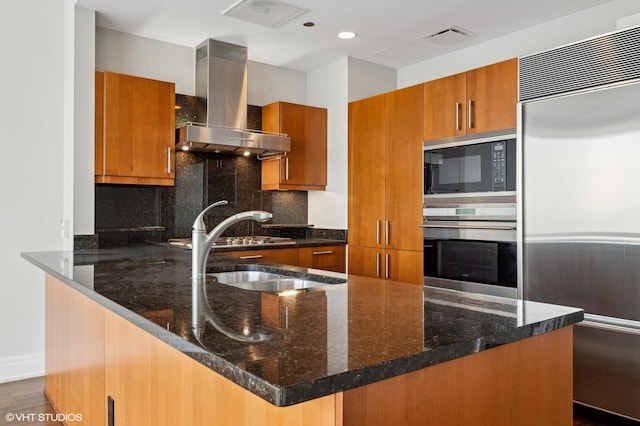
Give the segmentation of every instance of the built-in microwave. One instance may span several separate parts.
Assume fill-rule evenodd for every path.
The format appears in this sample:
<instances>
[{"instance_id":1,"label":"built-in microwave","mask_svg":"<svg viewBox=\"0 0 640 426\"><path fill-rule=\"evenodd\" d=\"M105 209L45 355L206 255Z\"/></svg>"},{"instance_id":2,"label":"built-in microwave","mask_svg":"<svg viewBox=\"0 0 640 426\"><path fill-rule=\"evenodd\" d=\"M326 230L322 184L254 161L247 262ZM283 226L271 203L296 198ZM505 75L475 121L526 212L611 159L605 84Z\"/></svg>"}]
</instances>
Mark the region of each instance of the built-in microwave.
<instances>
[{"instance_id":1,"label":"built-in microwave","mask_svg":"<svg viewBox=\"0 0 640 426\"><path fill-rule=\"evenodd\" d=\"M425 198L447 195L466 194L473 195L483 193L491 195L515 193L516 187L516 137L503 137L497 140L473 141L468 141L424 146L424 192Z\"/></svg>"}]
</instances>

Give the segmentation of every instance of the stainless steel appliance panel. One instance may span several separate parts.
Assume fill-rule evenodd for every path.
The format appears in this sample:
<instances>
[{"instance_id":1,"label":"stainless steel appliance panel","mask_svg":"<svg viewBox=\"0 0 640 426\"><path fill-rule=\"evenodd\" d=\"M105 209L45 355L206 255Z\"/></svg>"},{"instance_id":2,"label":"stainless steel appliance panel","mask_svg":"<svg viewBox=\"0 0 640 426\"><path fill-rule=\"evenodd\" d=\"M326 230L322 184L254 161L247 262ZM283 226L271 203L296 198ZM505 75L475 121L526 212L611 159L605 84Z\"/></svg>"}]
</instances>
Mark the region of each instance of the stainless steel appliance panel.
<instances>
[{"instance_id":1,"label":"stainless steel appliance panel","mask_svg":"<svg viewBox=\"0 0 640 426\"><path fill-rule=\"evenodd\" d=\"M522 261L520 280L525 299L585 308L586 316L599 315L621 324L606 333L580 330L576 333L574 397L578 402L639 419L637 395L640 391L640 369L635 330L640 329L640 197L637 192L640 178L640 84L632 83L524 103L521 110L522 194L522 241L520 257ZM598 317L594 317L593 324L600 324ZM594 379L600 389L594 390Z\"/></svg>"}]
</instances>

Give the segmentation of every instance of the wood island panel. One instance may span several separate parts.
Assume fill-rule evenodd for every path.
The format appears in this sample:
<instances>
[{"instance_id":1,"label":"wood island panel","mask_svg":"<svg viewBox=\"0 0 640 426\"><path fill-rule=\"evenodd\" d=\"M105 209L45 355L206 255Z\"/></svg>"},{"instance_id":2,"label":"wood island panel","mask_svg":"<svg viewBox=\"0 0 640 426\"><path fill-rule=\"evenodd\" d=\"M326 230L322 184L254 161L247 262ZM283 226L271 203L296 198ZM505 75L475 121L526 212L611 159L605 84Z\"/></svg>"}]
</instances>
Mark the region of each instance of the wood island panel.
<instances>
[{"instance_id":1,"label":"wood island panel","mask_svg":"<svg viewBox=\"0 0 640 426\"><path fill-rule=\"evenodd\" d=\"M46 279L45 324L45 348L46 352L45 369L45 393L58 413L75 414L82 414L83 424L95 425L105 424L106 410L104 383L104 308L65 284L47 275Z\"/></svg>"},{"instance_id":2,"label":"wood island panel","mask_svg":"<svg viewBox=\"0 0 640 426\"><path fill-rule=\"evenodd\" d=\"M343 392L344 426L361 425L373 426L402 425L418 425L459 426L472 425L511 426L568 425L572 424L573 340L573 327L567 327L557 330L392 378Z\"/></svg>"}]
</instances>

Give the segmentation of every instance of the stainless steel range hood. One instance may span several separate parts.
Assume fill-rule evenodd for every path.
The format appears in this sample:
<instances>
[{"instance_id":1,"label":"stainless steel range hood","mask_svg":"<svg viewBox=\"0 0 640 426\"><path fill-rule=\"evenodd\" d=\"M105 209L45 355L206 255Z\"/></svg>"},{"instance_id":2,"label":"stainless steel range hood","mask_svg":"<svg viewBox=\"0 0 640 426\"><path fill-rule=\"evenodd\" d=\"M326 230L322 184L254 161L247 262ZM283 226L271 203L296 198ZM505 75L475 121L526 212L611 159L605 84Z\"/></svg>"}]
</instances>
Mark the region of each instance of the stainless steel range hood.
<instances>
[{"instance_id":1,"label":"stainless steel range hood","mask_svg":"<svg viewBox=\"0 0 640 426\"><path fill-rule=\"evenodd\" d=\"M246 129L247 121L247 48L215 40L208 39L196 47L196 95L200 109L196 117L206 117L206 123L187 123L177 128L176 149L198 151L227 152L243 155L251 153L264 156L282 154L290 151L291 140L286 134L261 132Z\"/></svg>"}]
</instances>

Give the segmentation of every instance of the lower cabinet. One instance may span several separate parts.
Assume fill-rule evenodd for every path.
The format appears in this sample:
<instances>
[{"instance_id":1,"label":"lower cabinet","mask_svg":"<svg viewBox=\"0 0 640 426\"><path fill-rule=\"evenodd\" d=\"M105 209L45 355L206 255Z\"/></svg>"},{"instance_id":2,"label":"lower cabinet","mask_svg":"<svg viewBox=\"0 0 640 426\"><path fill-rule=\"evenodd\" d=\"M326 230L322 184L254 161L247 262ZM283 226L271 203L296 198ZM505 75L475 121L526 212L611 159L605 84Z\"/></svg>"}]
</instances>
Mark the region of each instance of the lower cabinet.
<instances>
[{"instance_id":1,"label":"lower cabinet","mask_svg":"<svg viewBox=\"0 0 640 426\"><path fill-rule=\"evenodd\" d=\"M343 245L328 245L326 246L320 246L296 248L284 248L278 249L256 250L222 251L216 254L236 257L241 259L261 261L326 270L337 272L345 272L345 257Z\"/></svg>"},{"instance_id":2,"label":"lower cabinet","mask_svg":"<svg viewBox=\"0 0 640 426\"><path fill-rule=\"evenodd\" d=\"M422 267L423 253L415 251L386 249L356 246L349 245L348 250L349 261L348 264L348 273L368 277L380 278L417 284L423 284Z\"/></svg>"},{"instance_id":3,"label":"lower cabinet","mask_svg":"<svg viewBox=\"0 0 640 426\"><path fill-rule=\"evenodd\" d=\"M46 275L46 367L45 392L58 413L82 415L82 420L77 424L118 426L175 425L258 426L274 425L285 426L296 425L323 426L336 425L336 394L286 407L277 407L235 384L54 278Z\"/></svg>"},{"instance_id":4,"label":"lower cabinet","mask_svg":"<svg viewBox=\"0 0 640 426\"><path fill-rule=\"evenodd\" d=\"M251 250L227 251L216 253L221 255L230 256L246 260L252 260L261 261L291 265L297 265L299 256L297 248L285 248L283 249Z\"/></svg>"}]
</instances>

